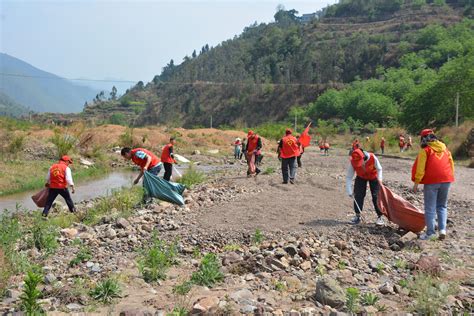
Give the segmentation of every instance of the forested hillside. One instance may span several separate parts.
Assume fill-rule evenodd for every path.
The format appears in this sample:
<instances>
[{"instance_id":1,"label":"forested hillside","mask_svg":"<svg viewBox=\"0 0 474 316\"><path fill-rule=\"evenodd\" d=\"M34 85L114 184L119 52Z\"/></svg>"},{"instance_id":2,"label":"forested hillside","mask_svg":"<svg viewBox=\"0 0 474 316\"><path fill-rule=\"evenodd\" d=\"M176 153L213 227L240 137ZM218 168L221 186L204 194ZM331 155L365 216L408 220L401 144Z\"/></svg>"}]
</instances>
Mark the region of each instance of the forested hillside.
<instances>
[{"instance_id":1,"label":"forested hillside","mask_svg":"<svg viewBox=\"0 0 474 316\"><path fill-rule=\"evenodd\" d=\"M20 117L20 116L28 114L28 109L12 100L12 99L3 93L0 92L0 116L5 116Z\"/></svg>"},{"instance_id":2,"label":"forested hillside","mask_svg":"<svg viewBox=\"0 0 474 316\"><path fill-rule=\"evenodd\" d=\"M345 1L317 13L321 17L308 23L302 23L296 11L280 9L275 15L275 23L248 26L241 35L223 42L214 48L204 45L199 53L193 52L179 65L172 60L164 67L162 72L146 85L141 82L115 103L125 108L136 107L137 103L147 106L134 124L164 123L184 126L209 125L211 115L215 125L252 126L263 122L284 120L291 106L301 106L305 114L313 118L339 119L350 116L365 123L385 124L399 120L402 100L385 95L372 101L371 96L364 98L363 106L351 101L338 114L321 113L320 106L316 107L314 103L323 92L332 88L339 90L373 78L381 79L383 75L401 67L410 71L419 68L412 59L437 44L420 30L429 25L437 25L446 33L446 27L461 22L464 15L470 15L469 4L459 2L446 5L442 0L432 4L424 4L420 1L356 0ZM434 75L448 58L453 59L469 50L461 38L457 46L445 50L441 47L435 49L436 55L422 68ZM471 36L473 26L466 21L461 28L459 36ZM413 82L419 79L413 73L410 77ZM409 118L400 118L403 123ZM324 95L327 100L332 95Z\"/></svg>"}]
</instances>

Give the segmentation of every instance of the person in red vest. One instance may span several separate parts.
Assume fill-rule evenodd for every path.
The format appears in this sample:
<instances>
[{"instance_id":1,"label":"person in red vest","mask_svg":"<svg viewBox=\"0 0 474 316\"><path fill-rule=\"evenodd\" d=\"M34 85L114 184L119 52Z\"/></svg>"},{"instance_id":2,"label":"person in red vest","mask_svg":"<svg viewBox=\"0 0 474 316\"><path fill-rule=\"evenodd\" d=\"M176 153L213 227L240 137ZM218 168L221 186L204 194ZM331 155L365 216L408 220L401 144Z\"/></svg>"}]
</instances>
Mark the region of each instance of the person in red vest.
<instances>
[{"instance_id":1,"label":"person in red vest","mask_svg":"<svg viewBox=\"0 0 474 316\"><path fill-rule=\"evenodd\" d=\"M294 184L296 173L297 166L296 162L297 158L300 154L299 145L297 140L292 134L292 130L287 128L285 132L285 136L279 141L279 145L277 151L281 160L281 166L283 178L283 184L287 184L289 180L290 184Z\"/></svg>"},{"instance_id":2,"label":"person in red vest","mask_svg":"<svg viewBox=\"0 0 474 316\"><path fill-rule=\"evenodd\" d=\"M439 239L442 240L446 238L447 214L447 204L449 191L451 183L454 182L454 162L451 154L444 143L438 140L434 133L431 129L425 129L420 133L421 139L421 148L412 168L412 180L414 183L413 191L417 192L419 184L423 184L425 219L427 229L425 233L420 236L420 239L426 240L435 237L435 232L436 216L438 221Z\"/></svg>"},{"instance_id":3,"label":"person in red vest","mask_svg":"<svg viewBox=\"0 0 474 316\"><path fill-rule=\"evenodd\" d=\"M173 164L176 163L175 158L174 160L173 148L176 142L174 138L172 137L171 136L169 143L162 148L161 161L162 161L164 165L165 173L163 179L169 181L170 181L172 174Z\"/></svg>"},{"instance_id":4,"label":"person in red vest","mask_svg":"<svg viewBox=\"0 0 474 316\"><path fill-rule=\"evenodd\" d=\"M143 148L138 148L132 149L127 147L123 147L121 151L122 157L127 160L131 160L135 165L139 166L141 170L139 174L135 180L134 179L134 184L138 184L138 183L143 176L145 171L147 171L157 176L163 166L158 157L148 150Z\"/></svg>"},{"instance_id":5,"label":"person in red vest","mask_svg":"<svg viewBox=\"0 0 474 316\"><path fill-rule=\"evenodd\" d=\"M299 138L300 140L300 135L297 135L296 138L298 143L299 151L299 155L297 157L297 163L299 169L300 167L301 169L302 165L301 159L304 152L304 146L300 143Z\"/></svg>"},{"instance_id":6,"label":"person in red vest","mask_svg":"<svg viewBox=\"0 0 474 316\"><path fill-rule=\"evenodd\" d=\"M324 155L327 156L329 155L330 144L326 141L324 143Z\"/></svg>"},{"instance_id":7,"label":"person in red vest","mask_svg":"<svg viewBox=\"0 0 474 316\"><path fill-rule=\"evenodd\" d=\"M58 163L52 165L49 170L47 176L47 181L45 186L49 187L49 192L45 206L42 213L44 217L48 216L50 208L58 195L61 195L65 200L70 212L75 212L76 210L69 191L67 186L71 186L71 191L74 195L75 189L71 170L68 165L73 163L72 159L69 156L65 155L61 157Z\"/></svg>"},{"instance_id":8,"label":"person in red vest","mask_svg":"<svg viewBox=\"0 0 474 316\"><path fill-rule=\"evenodd\" d=\"M367 187L367 183L369 183L373 204L378 217L376 221L376 225L384 225L382 214L377 204L377 197L379 189L379 181L382 182L382 167L377 157L373 153L369 153L357 147L352 153L350 159L350 163L348 167L346 179L346 188L348 196L354 199L354 210L356 214L350 223L355 224L359 224L361 220L360 218L364 203ZM352 180L355 173L354 192L352 190Z\"/></svg>"},{"instance_id":9,"label":"person in red vest","mask_svg":"<svg viewBox=\"0 0 474 316\"><path fill-rule=\"evenodd\" d=\"M403 152L405 148L405 139L403 135L400 135L399 138L399 144L400 152Z\"/></svg>"},{"instance_id":10,"label":"person in red vest","mask_svg":"<svg viewBox=\"0 0 474 316\"><path fill-rule=\"evenodd\" d=\"M381 139L380 145L381 151L382 156L384 154L385 144L385 140L383 136Z\"/></svg>"},{"instance_id":11,"label":"person in red vest","mask_svg":"<svg viewBox=\"0 0 474 316\"><path fill-rule=\"evenodd\" d=\"M258 175L260 172L259 168L257 168L255 164L257 157L257 153L261 150L262 146L262 142L260 137L255 133L251 130L249 130L248 133L247 139L246 156L248 167L247 176L251 176Z\"/></svg>"}]
</instances>

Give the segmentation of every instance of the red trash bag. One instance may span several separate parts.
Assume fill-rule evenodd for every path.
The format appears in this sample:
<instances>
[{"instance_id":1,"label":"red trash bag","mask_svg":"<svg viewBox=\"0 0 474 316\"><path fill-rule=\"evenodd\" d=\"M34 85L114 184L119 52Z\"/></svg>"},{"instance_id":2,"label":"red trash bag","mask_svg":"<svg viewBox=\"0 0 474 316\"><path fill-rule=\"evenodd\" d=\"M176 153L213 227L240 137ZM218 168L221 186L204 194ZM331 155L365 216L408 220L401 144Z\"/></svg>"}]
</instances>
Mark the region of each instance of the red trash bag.
<instances>
[{"instance_id":1,"label":"red trash bag","mask_svg":"<svg viewBox=\"0 0 474 316\"><path fill-rule=\"evenodd\" d=\"M388 219L390 221L398 225L403 229L417 233L422 231L425 226L424 212L420 210L404 199L390 190L381 183L378 195L378 205L381 211Z\"/></svg>"},{"instance_id":2,"label":"red trash bag","mask_svg":"<svg viewBox=\"0 0 474 316\"><path fill-rule=\"evenodd\" d=\"M45 188L43 189L31 197L35 204L39 207L44 207L46 204L47 198L49 194L49 188Z\"/></svg>"}]
</instances>

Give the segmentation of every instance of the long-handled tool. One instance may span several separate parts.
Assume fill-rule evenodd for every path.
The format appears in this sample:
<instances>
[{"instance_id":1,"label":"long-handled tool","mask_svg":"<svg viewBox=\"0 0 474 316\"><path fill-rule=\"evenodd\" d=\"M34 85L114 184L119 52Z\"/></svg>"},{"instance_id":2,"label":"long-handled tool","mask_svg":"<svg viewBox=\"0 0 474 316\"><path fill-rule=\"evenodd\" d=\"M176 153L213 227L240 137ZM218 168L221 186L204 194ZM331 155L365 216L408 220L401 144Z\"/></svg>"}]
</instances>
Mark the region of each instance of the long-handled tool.
<instances>
[{"instance_id":1,"label":"long-handled tool","mask_svg":"<svg viewBox=\"0 0 474 316\"><path fill-rule=\"evenodd\" d=\"M363 221L362 212L362 211L354 196L352 194L352 198L355 204L356 205L359 212L359 215L362 221Z\"/></svg>"},{"instance_id":2,"label":"long-handled tool","mask_svg":"<svg viewBox=\"0 0 474 316\"><path fill-rule=\"evenodd\" d=\"M182 176L182 175L178 170L178 169L174 167L174 166L173 164L173 169L174 171L178 176L180 179Z\"/></svg>"}]
</instances>

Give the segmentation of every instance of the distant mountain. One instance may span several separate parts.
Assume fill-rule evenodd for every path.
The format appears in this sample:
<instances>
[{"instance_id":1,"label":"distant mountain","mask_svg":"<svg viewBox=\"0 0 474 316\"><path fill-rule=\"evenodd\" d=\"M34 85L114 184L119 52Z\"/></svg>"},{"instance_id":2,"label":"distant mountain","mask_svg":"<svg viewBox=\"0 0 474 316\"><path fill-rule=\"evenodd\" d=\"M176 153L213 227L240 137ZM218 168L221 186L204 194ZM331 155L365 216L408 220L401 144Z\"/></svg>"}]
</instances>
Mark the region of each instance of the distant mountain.
<instances>
[{"instance_id":1,"label":"distant mountain","mask_svg":"<svg viewBox=\"0 0 474 316\"><path fill-rule=\"evenodd\" d=\"M20 116L28 114L29 110L25 107L17 103L5 94L0 92L0 116L7 116L20 117Z\"/></svg>"},{"instance_id":2,"label":"distant mountain","mask_svg":"<svg viewBox=\"0 0 474 316\"><path fill-rule=\"evenodd\" d=\"M21 60L6 54L0 52L0 92L8 96L14 101L27 107L36 112L51 112L70 113L82 111L85 102L93 99L99 91L91 88L74 84L67 80L55 75L39 69Z\"/></svg>"},{"instance_id":3,"label":"distant mountain","mask_svg":"<svg viewBox=\"0 0 474 316\"><path fill-rule=\"evenodd\" d=\"M74 84L91 88L95 90L104 91L107 96L110 92L113 86L115 86L117 90L118 95L122 95L126 93L126 91L135 85L139 81L132 83L134 82L126 82L122 79L115 78L111 78L107 77L100 81L91 81L84 79L79 81L75 81Z\"/></svg>"}]
</instances>

